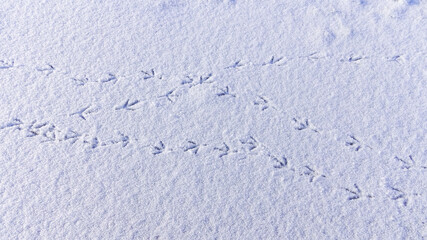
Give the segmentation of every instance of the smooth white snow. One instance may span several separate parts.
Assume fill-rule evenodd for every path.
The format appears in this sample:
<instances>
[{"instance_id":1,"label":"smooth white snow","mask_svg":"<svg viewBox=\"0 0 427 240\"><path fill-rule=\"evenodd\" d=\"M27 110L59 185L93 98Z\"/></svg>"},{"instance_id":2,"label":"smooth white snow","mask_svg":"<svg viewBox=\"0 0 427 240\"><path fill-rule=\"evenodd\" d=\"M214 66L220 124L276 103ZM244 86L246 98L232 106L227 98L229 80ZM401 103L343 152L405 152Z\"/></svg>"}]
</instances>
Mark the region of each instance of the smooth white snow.
<instances>
[{"instance_id":1,"label":"smooth white snow","mask_svg":"<svg viewBox=\"0 0 427 240\"><path fill-rule=\"evenodd\" d=\"M265 1L227 0L189 1L172 0L166 1L61 1L5 0L0 3L0 239L427 239L427 203L427 60L427 2L423 0Z\"/></svg>"}]
</instances>

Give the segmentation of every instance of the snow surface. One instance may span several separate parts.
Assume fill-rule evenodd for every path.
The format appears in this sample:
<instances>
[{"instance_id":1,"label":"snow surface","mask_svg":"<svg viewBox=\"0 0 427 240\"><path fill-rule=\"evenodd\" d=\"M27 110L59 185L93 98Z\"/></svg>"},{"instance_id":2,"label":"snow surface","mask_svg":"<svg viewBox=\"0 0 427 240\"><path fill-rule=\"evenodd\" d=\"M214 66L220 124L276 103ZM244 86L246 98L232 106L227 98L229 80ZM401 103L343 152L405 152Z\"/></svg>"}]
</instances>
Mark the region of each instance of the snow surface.
<instances>
[{"instance_id":1,"label":"snow surface","mask_svg":"<svg viewBox=\"0 0 427 240\"><path fill-rule=\"evenodd\" d=\"M3 0L0 6L0 239L427 239L427 96L427 20L427 0L260 1L228 0L186 1L182 0L152 1L75 0L67 1Z\"/></svg>"}]
</instances>

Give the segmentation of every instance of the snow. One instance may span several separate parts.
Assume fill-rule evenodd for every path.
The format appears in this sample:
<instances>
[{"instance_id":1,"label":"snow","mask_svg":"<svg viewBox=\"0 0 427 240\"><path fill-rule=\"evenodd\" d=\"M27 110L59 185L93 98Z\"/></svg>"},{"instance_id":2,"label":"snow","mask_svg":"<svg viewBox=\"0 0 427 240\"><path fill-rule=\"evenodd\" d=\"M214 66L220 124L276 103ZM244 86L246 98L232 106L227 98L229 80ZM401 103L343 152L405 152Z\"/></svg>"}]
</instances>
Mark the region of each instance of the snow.
<instances>
[{"instance_id":1,"label":"snow","mask_svg":"<svg viewBox=\"0 0 427 240\"><path fill-rule=\"evenodd\" d=\"M219 0L197 1L172 0L164 1L64 1L4 0L0 5L0 239L427 239L427 149L427 48L426 0L271 1Z\"/></svg>"}]
</instances>

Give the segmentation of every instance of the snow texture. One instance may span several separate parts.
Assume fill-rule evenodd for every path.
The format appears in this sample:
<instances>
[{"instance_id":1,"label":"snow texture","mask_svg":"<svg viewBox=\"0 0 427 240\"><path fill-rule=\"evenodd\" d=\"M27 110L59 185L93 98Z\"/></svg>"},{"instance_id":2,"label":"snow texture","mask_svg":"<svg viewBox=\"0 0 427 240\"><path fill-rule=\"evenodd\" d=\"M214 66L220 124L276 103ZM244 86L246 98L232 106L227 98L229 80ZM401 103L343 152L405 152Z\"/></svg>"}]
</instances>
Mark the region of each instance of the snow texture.
<instances>
[{"instance_id":1,"label":"snow texture","mask_svg":"<svg viewBox=\"0 0 427 240\"><path fill-rule=\"evenodd\" d=\"M0 6L0 239L427 239L427 43L427 0L329 0L273 1L219 0L195 1L184 0L144 1L82 0L62 1L2 0Z\"/></svg>"}]
</instances>

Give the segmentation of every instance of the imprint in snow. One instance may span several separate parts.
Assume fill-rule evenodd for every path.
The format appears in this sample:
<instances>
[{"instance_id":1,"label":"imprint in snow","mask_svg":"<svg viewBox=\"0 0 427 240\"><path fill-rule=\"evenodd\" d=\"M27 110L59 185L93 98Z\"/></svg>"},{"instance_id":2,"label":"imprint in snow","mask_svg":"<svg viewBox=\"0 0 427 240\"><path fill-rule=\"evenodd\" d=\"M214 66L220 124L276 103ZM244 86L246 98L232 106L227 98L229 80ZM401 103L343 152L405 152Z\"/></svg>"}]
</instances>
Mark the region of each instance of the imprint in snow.
<instances>
[{"instance_id":1,"label":"imprint in snow","mask_svg":"<svg viewBox=\"0 0 427 240\"><path fill-rule=\"evenodd\" d=\"M173 97L177 97L178 95L172 93L174 93L176 89L173 89L169 91L165 94L157 97L160 98L165 98L170 102L174 102L174 101Z\"/></svg>"},{"instance_id":2,"label":"imprint in snow","mask_svg":"<svg viewBox=\"0 0 427 240\"><path fill-rule=\"evenodd\" d=\"M68 130L68 131L65 135L63 140L68 141L66 140L71 140L71 144L74 144L78 139L78 138L82 136L82 134L80 134L72 130Z\"/></svg>"},{"instance_id":3,"label":"imprint in snow","mask_svg":"<svg viewBox=\"0 0 427 240\"><path fill-rule=\"evenodd\" d=\"M401 55L395 55L386 59L391 62L396 62L400 64L402 57L401 59Z\"/></svg>"},{"instance_id":4,"label":"imprint in snow","mask_svg":"<svg viewBox=\"0 0 427 240\"><path fill-rule=\"evenodd\" d=\"M78 115L81 119L86 120L86 115L92 113L96 112L100 109L95 108L93 109L88 109L92 106L91 105L90 103L87 107L85 107L78 111L70 114L69 116Z\"/></svg>"},{"instance_id":5,"label":"imprint in snow","mask_svg":"<svg viewBox=\"0 0 427 240\"><path fill-rule=\"evenodd\" d=\"M190 75L186 75L184 80L181 81L181 85L188 85L190 89L191 88L195 86L205 84L209 84L215 82L210 78L214 75L211 73L210 73L205 76L205 75L198 76L200 77ZM198 77L198 81L197 79Z\"/></svg>"},{"instance_id":6,"label":"imprint in snow","mask_svg":"<svg viewBox=\"0 0 427 240\"><path fill-rule=\"evenodd\" d=\"M207 146L207 144L202 144L202 145L195 143L197 142L191 141L187 141L186 147L185 145L184 148L184 152L191 151L194 153L192 154L197 154L201 146Z\"/></svg>"},{"instance_id":7,"label":"imprint in snow","mask_svg":"<svg viewBox=\"0 0 427 240\"><path fill-rule=\"evenodd\" d=\"M309 177L309 182L314 182L316 179L321 177L325 178L327 177L323 174L319 173L312 168L308 166L304 166L304 170L302 174L299 175L303 176L304 175Z\"/></svg>"},{"instance_id":8,"label":"imprint in snow","mask_svg":"<svg viewBox=\"0 0 427 240\"><path fill-rule=\"evenodd\" d=\"M419 5L420 3L420 1L418 0L406 0L407 4L411 6L414 5Z\"/></svg>"},{"instance_id":9,"label":"imprint in snow","mask_svg":"<svg viewBox=\"0 0 427 240\"><path fill-rule=\"evenodd\" d=\"M256 139L251 136L247 137L249 138L242 139L241 138L240 143L250 151L252 151L258 147L258 143Z\"/></svg>"},{"instance_id":10,"label":"imprint in snow","mask_svg":"<svg viewBox=\"0 0 427 240\"><path fill-rule=\"evenodd\" d=\"M270 106L269 102L266 97L260 96L258 95L256 100L252 103L255 103L253 104L260 107L261 111L263 111L269 108ZM274 107L271 108L275 109Z\"/></svg>"},{"instance_id":11,"label":"imprint in snow","mask_svg":"<svg viewBox=\"0 0 427 240\"><path fill-rule=\"evenodd\" d=\"M106 143L102 143L101 146L105 146L110 145L117 144L121 143L123 148L127 146L130 142L130 140L129 136L125 135L124 134L119 132L118 135L119 133L120 137L119 140L110 140Z\"/></svg>"},{"instance_id":12,"label":"imprint in snow","mask_svg":"<svg viewBox=\"0 0 427 240\"><path fill-rule=\"evenodd\" d=\"M273 167L276 168L280 169L281 168L287 167L288 163L288 161L286 157L284 156L283 155L280 159L272 155L270 155L270 156L271 159L274 163Z\"/></svg>"},{"instance_id":13,"label":"imprint in snow","mask_svg":"<svg viewBox=\"0 0 427 240\"><path fill-rule=\"evenodd\" d=\"M223 146L221 147L216 147L213 149L222 152L219 155L220 158L229 154L230 150L229 146L224 142L223 141Z\"/></svg>"},{"instance_id":14,"label":"imprint in snow","mask_svg":"<svg viewBox=\"0 0 427 240\"><path fill-rule=\"evenodd\" d=\"M274 65L281 66L285 64L286 63L284 59L284 57L280 57L276 58L275 56L272 56L270 60L266 62L262 63L262 66L269 65Z\"/></svg>"},{"instance_id":15,"label":"imprint in snow","mask_svg":"<svg viewBox=\"0 0 427 240\"><path fill-rule=\"evenodd\" d=\"M139 103L139 100L136 100L132 102L129 102L129 98L124 104L119 106L114 109L117 110L128 110L133 111L137 109L133 108L132 107Z\"/></svg>"},{"instance_id":16,"label":"imprint in snow","mask_svg":"<svg viewBox=\"0 0 427 240\"><path fill-rule=\"evenodd\" d=\"M224 68L226 69L236 69L240 67L245 66L241 63L240 59L239 61L237 61L233 64L227 67Z\"/></svg>"},{"instance_id":17,"label":"imprint in snow","mask_svg":"<svg viewBox=\"0 0 427 240\"><path fill-rule=\"evenodd\" d=\"M87 84L87 83L91 81L87 78L72 78L72 79L77 86L83 86Z\"/></svg>"},{"instance_id":18,"label":"imprint in snow","mask_svg":"<svg viewBox=\"0 0 427 240\"><path fill-rule=\"evenodd\" d=\"M363 145L357 138L350 134L349 136L348 134L348 140L346 140L345 145L350 148L354 150L354 151L358 151L362 149L362 145L367 147L367 148L371 149L373 148L367 145Z\"/></svg>"},{"instance_id":19,"label":"imprint in snow","mask_svg":"<svg viewBox=\"0 0 427 240\"><path fill-rule=\"evenodd\" d=\"M157 155L163 153L164 149L165 151L165 146L163 142L161 141L158 142L160 143L156 146L155 144L152 148L153 148L152 154L154 155Z\"/></svg>"},{"instance_id":20,"label":"imprint in snow","mask_svg":"<svg viewBox=\"0 0 427 240\"><path fill-rule=\"evenodd\" d=\"M414 161L412 156L410 154L407 160L406 158L405 160L400 158L396 156L395 155L395 160L396 160L402 163L402 164L401 168L404 169L409 169L415 165L415 161Z\"/></svg>"},{"instance_id":21,"label":"imprint in snow","mask_svg":"<svg viewBox=\"0 0 427 240\"><path fill-rule=\"evenodd\" d=\"M6 69L14 67L14 63L13 59L11 62L3 61L5 60L0 60L0 69Z\"/></svg>"},{"instance_id":22,"label":"imprint in snow","mask_svg":"<svg viewBox=\"0 0 427 240\"><path fill-rule=\"evenodd\" d=\"M117 77L113 74L109 73L108 75L109 76L101 80L101 83L105 83L112 82L114 84L118 81Z\"/></svg>"},{"instance_id":23,"label":"imprint in snow","mask_svg":"<svg viewBox=\"0 0 427 240\"><path fill-rule=\"evenodd\" d=\"M362 195L362 191L360 189L357 184L354 184L354 190L348 189L350 188L345 188L346 191L352 194L351 195L350 197L348 197L348 200L355 200L360 198L364 195ZM373 198L373 196L369 194L367 195L366 196L366 197L371 198Z\"/></svg>"},{"instance_id":24,"label":"imprint in snow","mask_svg":"<svg viewBox=\"0 0 427 240\"><path fill-rule=\"evenodd\" d=\"M35 119L27 128L27 133L26 137L33 137L41 134L42 128L48 125L48 122L47 122L36 124L37 121Z\"/></svg>"},{"instance_id":25,"label":"imprint in snow","mask_svg":"<svg viewBox=\"0 0 427 240\"><path fill-rule=\"evenodd\" d=\"M390 199L394 201L400 201L401 203L404 207L408 206L409 200L410 198L407 193L406 193L401 190L394 187L389 186L389 188L391 191L390 195ZM414 196L418 196L421 194L415 193L411 194Z\"/></svg>"},{"instance_id":26,"label":"imprint in snow","mask_svg":"<svg viewBox=\"0 0 427 240\"><path fill-rule=\"evenodd\" d=\"M296 118L292 118L292 119L295 124L295 129L301 131L301 130L310 129L315 132L318 133L319 133L319 131L309 123L309 120L305 118L306 119Z\"/></svg>"},{"instance_id":27,"label":"imprint in snow","mask_svg":"<svg viewBox=\"0 0 427 240\"><path fill-rule=\"evenodd\" d=\"M154 70L154 69L149 70L151 71L142 71L144 70L140 71L144 74L143 79L146 80L150 79L157 78L161 80L162 80L163 77L160 75L161 76L157 76Z\"/></svg>"},{"instance_id":28,"label":"imprint in snow","mask_svg":"<svg viewBox=\"0 0 427 240\"><path fill-rule=\"evenodd\" d=\"M236 97L236 95L230 92L229 87L227 86L223 89L219 88L220 92L215 95L220 96L227 96Z\"/></svg>"},{"instance_id":29,"label":"imprint in snow","mask_svg":"<svg viewBox=\"0 0 427 240\"><path fill-rule=\"evenodd\" d=\"M0 130L6 128L8 128L21 125L22 124L24 123L19 119L17 118L13 118L12 121L1 126L0 125Z\"/></svg>"},{"instance_id":30,"label":"imprint in snow","mask_svg":"<svg viewBox=\"0 0 427 240\"><path fill-rule=\"evenodd\" d=\"M95 138L92 138L91 142L90 140L90 145L92 149L96 149L94 148L98 147L99 141L97 137L93 137ZM88 141L87 143L89 143Z\"/></svg>"},{"instance_id":31,"label":"imprint in snow","mask_svg":"<svg viewBox=\"0 0 427 240\"><path fill-rule=\"evenodd\" d=\"M300 58L305 58L310 61L313 62L317 60L319 60L325 58L324 56L320 56L320 53L319 52L315 52L305 56L301 56ZM335 36L332 34L333 35L329 37L332 38L332 42L333 40Z\"/></svg>"},{"instance_id":32,"label":"imprint in snow","mask_svg":"<svg viewBox=\"0 0 427 240\"><path fill-rule=\"evenodd\" d=\"M40 72L42 72L46 74L46 76L48 76L56 69L50 64L48 64L44 67L37 67L36 70Z\"/></svg>"},{"instance_id":33,"label":"imprint in snow","mask_svg":"<svg viewBox=\"0 0 427 240\"><path fill-rule=\"evenodd\" d=\"M349 55L351 56L346 59L345 58L340 60L340 62L348 62L352 63L359 62L362 60L367 58L368 57L357 56Z\"/></svg>"},{"instance_id":34,"label":"imprint in snow","mask_svg":"<svg viewBox=\"0 0 427 240\"><path fill-rule=\"evenodd\" d=\"M42 136L46 139L41 142L48 142L55 141L56 139L56 135L57 129L56 131L56 126L52 124L50 124L49 128L45 131L42 133Z\"/></svg>"}]
</instances>

